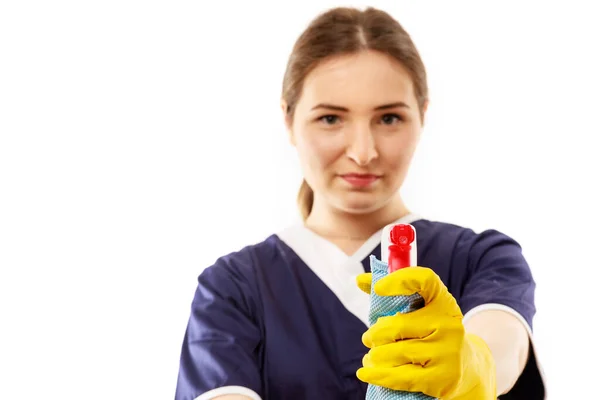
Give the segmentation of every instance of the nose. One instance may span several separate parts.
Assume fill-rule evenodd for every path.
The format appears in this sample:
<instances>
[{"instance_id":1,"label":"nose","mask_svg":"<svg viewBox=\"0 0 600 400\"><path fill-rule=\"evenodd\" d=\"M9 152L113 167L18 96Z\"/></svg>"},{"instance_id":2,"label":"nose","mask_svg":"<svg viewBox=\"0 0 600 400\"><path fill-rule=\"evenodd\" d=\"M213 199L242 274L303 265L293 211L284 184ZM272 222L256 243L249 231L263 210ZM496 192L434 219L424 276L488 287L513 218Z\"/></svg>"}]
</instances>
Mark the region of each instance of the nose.
<instances>
[{"instance_id":1,"label":"nose","mask_svg":"<svg viewBox=\"0 0 600 400\"><path fill-rule=\"evenodd\" d=\"M354 130L348 134L348 147L347 145L346 155L358 165L361 166L366 166L378 157L374 135L369 127L362 127Z\"/></svg>"}]
</instances>

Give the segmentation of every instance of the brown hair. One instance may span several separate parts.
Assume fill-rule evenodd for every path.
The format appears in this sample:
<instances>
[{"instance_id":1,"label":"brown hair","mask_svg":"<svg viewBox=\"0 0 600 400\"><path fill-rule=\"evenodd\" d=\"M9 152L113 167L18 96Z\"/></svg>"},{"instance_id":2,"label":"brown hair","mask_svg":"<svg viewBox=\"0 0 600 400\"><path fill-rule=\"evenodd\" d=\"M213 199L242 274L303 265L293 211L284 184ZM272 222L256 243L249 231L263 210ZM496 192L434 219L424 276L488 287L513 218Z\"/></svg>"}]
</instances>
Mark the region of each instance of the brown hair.
<instances>
[{"instance_id":1,"label":"brown hair","mask_svg":"<svg viewBox=\"0 0 600 400\"><path fill-rule=\"evenodd\" d=\"M394 58L404 66L412 77L416 99L423 119L423 109L428 97L428 91L425 67L410 36L397 21L386 12L370 7L362 11L356 8L338 7L325 12L315 18L297 40L289 58L283 81L282 98L287 104L287 116L289 124L293 118L295 107L301 95L304 79L320 62L327 58L368 50L380 51ZM314 192L304 179L298 194L298 205L303 219L307 218L311 211L314 199Z\"/></svg>"}]
</instances>

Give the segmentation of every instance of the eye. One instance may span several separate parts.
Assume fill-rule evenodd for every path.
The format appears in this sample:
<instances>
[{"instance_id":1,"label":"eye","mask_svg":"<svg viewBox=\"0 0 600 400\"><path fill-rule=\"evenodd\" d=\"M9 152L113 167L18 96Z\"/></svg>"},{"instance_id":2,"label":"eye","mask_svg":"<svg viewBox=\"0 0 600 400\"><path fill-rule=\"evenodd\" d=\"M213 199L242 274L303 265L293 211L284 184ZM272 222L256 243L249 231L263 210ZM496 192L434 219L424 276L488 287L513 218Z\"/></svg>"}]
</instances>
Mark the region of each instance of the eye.
<instances>
[{"instance_id":1,"label":"eye","mask_svg":"<svg viewBox=\"0 0 600 400\"><path fill-rule=\"evenodd\" d=\"M339 117L335 115L327 115L320 117L318 120L321 122L323 122L328 125L333 125L337 122L339 122Z\"/></svg>"},{"instance_id":2,"label":"eye","mask_svg":"<svg viewBox=\"0 0 600 400\"><path fill-rule=\"evenodd\" d=\"M396 114L386 114L381 117L381 122L385 125L392 125L395 123L401 122L402 121L402 117L400 115Z\"/></svg>"}]
</instances>

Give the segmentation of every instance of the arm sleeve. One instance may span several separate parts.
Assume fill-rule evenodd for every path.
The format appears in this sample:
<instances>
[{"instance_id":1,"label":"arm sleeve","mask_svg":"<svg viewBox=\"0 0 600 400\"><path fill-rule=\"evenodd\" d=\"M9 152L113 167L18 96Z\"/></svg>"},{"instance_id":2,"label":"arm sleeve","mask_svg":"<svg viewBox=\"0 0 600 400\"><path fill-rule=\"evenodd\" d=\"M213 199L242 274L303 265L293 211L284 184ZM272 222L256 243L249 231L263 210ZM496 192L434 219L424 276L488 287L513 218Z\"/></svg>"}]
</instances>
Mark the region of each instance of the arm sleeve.
<instances>
[{"instance_id":1,"label":"arm sleeve","mask_svg":"<svg viewBox=\"0 0 600 400\"><path fill-rule=\"evenodd\" d=\"M461 295L458 301L464 316L465 321L477 313L486 310L501 310L511 313L521 321L529 334L530 342L529 356L524 370L518 380L509 393L499 398L503 400L532 400L545 399L545 379L538 358L533 340L533 320L536 310L534 299L536 285L528 264L523 255L520 245L513 239L495 230L489 230L479 234L463 239L462 248L456 253L465 257L468 268L466 279Z\"/></svg>"},{"instance_id":2,"label":"arm sleeve","mask_svg":"<svg viewBox=\"0 0 600 400\"><path fill-rule=\"evenodd\" d=\"M257 319L256 304L253 299L251 285L241 271L227 263L217 263L203 271L199 278L182 347L175 399L180 400L208 399L225 394L243 394L252 399L260 400L261 384L258 355L261 342L261 332Z\"/></svg>"},{"instance_id":3,"label":"arm sleeve","mask_svg":"<svg viewBox=\"0 0 600 400\"><path fill-rule=\"evenodd\" d=\"M466 249L467 278L459 300L459 304L464 314L466 314L477 307L492 304L502 305L516 311L525 321L529 330L533 328L533 318L536 312L534 297L536 285L528 264L522 254L520 245L514 240L498 231L489 230L482 233L466 239L467 243Z\"/></svg>"}]
</instances>

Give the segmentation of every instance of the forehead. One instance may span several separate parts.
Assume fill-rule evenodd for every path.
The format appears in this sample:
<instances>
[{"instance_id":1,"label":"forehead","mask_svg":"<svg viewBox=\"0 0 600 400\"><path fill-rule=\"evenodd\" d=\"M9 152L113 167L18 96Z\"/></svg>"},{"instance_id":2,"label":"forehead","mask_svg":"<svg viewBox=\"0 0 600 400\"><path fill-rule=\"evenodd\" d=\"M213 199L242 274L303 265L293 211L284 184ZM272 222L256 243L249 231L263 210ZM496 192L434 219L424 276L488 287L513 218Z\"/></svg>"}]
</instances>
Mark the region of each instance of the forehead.
<instances>
[{"instance_id":1,"label":"forehead","mask_svg":"<svg viewBox=\"0 0 600 400\"><path fill-rule=\"evenodd\" d=\"M339 56L324 61L311 71L305 80L300 101L305 107L311 107L319 103L329 103L359 109L365 107L371 108L384 104L402 101L416 108L416 101L414 93L412 80L407 70L396 60L382 53L371 51L365 51L354 54Z\"/></svg>"}]
</instances>

